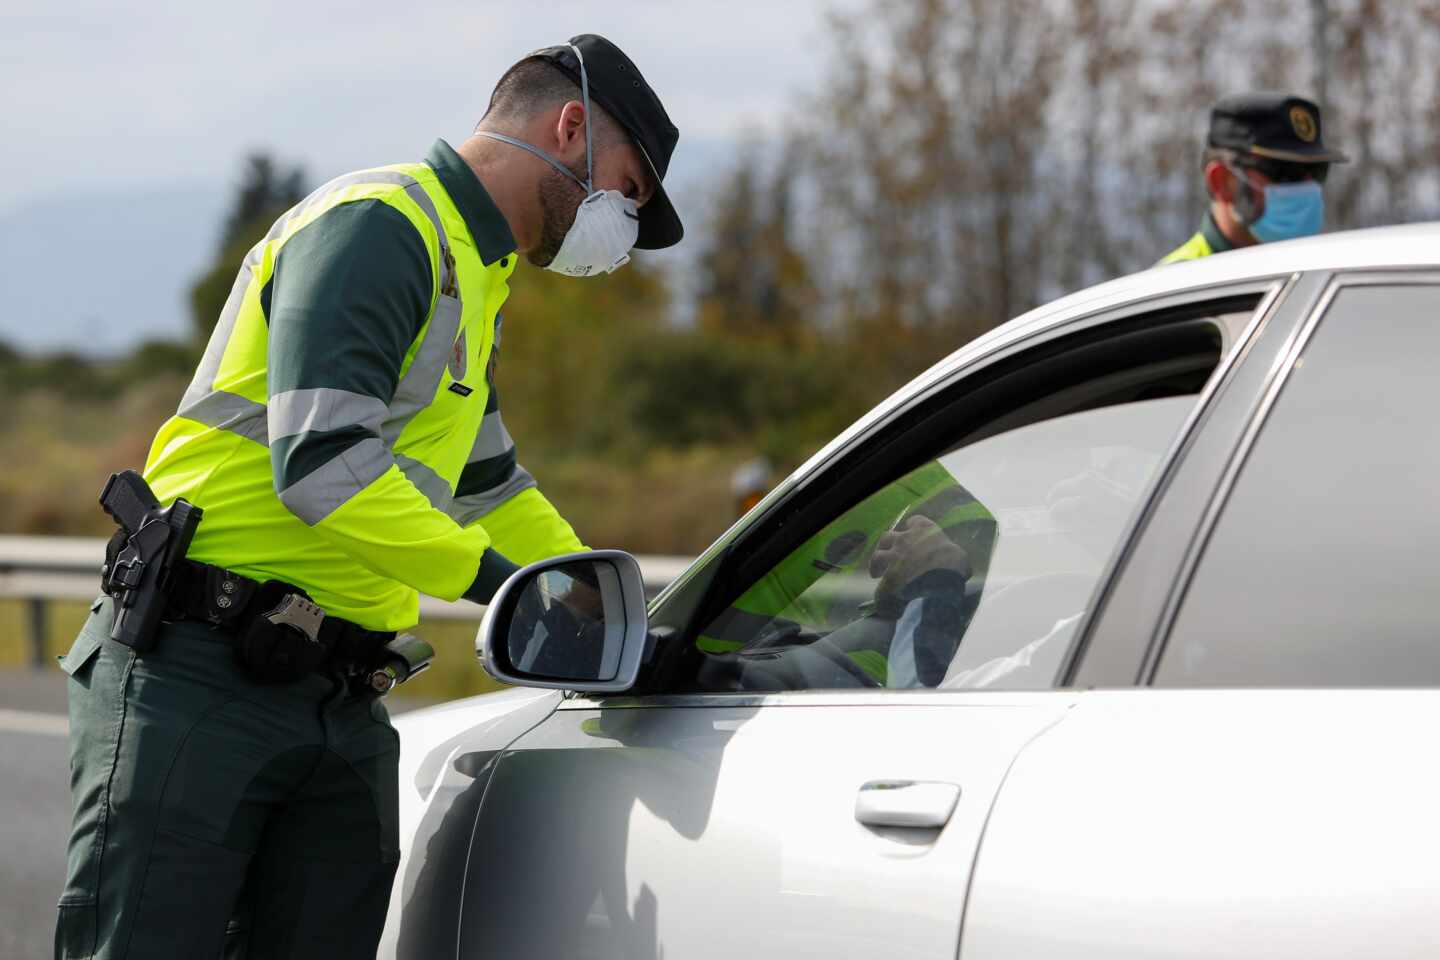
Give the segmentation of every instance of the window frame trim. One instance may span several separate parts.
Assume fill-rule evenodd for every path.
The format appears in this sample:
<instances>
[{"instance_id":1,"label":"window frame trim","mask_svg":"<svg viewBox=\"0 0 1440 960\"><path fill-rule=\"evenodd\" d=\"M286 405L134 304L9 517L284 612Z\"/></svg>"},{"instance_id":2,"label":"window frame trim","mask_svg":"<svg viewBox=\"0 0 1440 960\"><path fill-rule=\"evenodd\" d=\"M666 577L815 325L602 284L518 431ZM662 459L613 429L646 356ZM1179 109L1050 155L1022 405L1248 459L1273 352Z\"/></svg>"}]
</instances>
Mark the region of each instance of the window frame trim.
<instances>
[{"instance_id":1,"label":"window frame trim","mask_svg":"<svg viewBox=\"0 0 1440 960\"><path fill-rule=\"evenodd\" d=\"M1323 319L1327 315L1340 291L1353 287L1394 286L1440 286L1440 271L1432 267L1380 269L1367 268L1348 272L1337 271L1330 274L1324 286L1290 334L1290 339L1280 350L1259 400L1254 406L1241 434L1231 451L1219 481L1208 499L1195 533L1187 547L1139 669L1136 685L1152 689L1179 616L1199 568L1239 478L1290 377Z\"/></svg>"}]
</instances>

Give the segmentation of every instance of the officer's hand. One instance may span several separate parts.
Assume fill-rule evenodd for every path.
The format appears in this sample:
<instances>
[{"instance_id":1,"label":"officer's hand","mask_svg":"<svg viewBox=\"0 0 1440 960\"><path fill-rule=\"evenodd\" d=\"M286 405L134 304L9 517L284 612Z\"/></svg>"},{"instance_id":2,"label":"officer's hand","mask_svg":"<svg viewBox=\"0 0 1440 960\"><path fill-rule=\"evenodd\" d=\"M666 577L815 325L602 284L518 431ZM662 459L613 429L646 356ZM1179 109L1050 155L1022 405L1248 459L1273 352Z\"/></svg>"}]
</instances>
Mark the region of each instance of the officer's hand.
<instances>
[{"instance_id":1,"label":"officer's hand","mask_svg":"<svg viewBox=\"0 0 1440 960\"><path fill-rule=\"evenodd\" d=\"M932 571L945 570L958 574L961 579L968 579L972 571L966 551L948 537L935 522L921 515L913 515L879 538L869 564L869 574L880 580L876 590L877 609L888 615L898 615L903 606L902 594L909 585L921 576Z\"/></svg>"}]
</instances>

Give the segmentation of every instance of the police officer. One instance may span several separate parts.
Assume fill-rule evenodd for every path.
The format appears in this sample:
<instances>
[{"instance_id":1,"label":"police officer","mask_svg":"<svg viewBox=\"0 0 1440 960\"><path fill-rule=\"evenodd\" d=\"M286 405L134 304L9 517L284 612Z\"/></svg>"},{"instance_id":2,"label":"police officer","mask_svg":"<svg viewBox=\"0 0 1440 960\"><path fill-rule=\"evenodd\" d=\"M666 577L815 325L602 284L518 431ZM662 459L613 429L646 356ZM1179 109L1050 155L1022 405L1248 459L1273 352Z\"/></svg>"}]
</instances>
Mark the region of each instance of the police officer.
<instances>
[{"instance_id":1,"label":"police officer","mask_svg":"<svg viewBox=\"0 0 1440 960\"><path fill-rule=\"evenodd\" d=\"M177 411L155 437L144 473L159 502L187 499L205 513L168 592L169 617L144 649L109 640L115 602L103 597L61 665L70 675L73 823L56 939L57 957L217 957L224 951L267 957L374 957L397 861L397 738L379 701L357 684L388 641L418 620L418 593L485 602L518 565L583 546L521 466L501 419L492 376L501 338L498 316L518 256L571 277L592 277L626 264L631 248L664 248L681 240L682 226L661 184L679 133L633 62L601 36L582 35L524 58L501 78L475 134L456 148L437 140L424 160L358 172L333 179L283 216L246 256L203 359Z\"/></svg>"},{"instance_id":2,"label":"police officer","mask_svg":"<svg viewBox=\"0 0 1440 960\"><path fill-rule=\"evenodd\" d=\"M1195 259L1231 249L1318 233L1323 223L1323 186L1331 164L1347 162L1345 155L1323 144L1320 109L1313 102L1293 95L1260 93L1229 97L1218 102L1212 110L1203 166L1204 185L1212 201L1198 232L1160 262L1165 263Z\"/></svg>"}]
</instances>

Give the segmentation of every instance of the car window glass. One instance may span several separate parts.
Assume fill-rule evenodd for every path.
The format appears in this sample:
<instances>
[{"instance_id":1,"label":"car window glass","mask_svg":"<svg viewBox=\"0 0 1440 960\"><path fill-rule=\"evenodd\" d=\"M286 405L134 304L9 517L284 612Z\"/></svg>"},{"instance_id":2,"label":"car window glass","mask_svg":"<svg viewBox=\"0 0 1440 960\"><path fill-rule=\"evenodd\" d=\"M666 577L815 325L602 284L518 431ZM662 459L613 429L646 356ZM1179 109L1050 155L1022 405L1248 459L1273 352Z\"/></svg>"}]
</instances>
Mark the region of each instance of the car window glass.
<instances>
[{"instance_id":1,"label":"car window glass","mask_svg":"<svg viewBox=\"0 0 1440 960\"><path fill-rule=\"evenodd\" d=\"M1096 581L1141 495L1195 400L1187 395L1096 408L1020 426L950 451L878 490L836 518L751 586L696 638L702 652L737 663L740 689L804 689L846 687L1042 688L1050 685Z\"/></svg>"},{"instance_id":2,"label":"car window glass","mask_svg":"<svg viewBox=\"0 0 1440 960\"><path fill-rule=\"evenodd\" d=\"M1436 570L1440 570L1440 434L1435 415L1440 366L1440 286L1350 286L1339 291L1284 384L1225 505L1183 603L1156 675L1157 684L1175 686L1440 686L1440 617L1434 599Z\"/></svg>"}]
</instances>

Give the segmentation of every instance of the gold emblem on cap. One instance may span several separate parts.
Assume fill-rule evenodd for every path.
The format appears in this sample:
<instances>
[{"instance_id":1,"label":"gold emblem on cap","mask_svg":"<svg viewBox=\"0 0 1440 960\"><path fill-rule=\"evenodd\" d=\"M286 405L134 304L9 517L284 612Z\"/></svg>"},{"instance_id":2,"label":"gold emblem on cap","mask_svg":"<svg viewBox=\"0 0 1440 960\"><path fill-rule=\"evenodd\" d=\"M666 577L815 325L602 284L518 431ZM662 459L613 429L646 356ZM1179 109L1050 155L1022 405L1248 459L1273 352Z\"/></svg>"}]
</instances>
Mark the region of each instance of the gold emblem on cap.
<instances>
[{"instance_id":1,"label":"gold emblem on cap","mask_svg":"<svg viewBox=\"0 0 1440 960\"><path fill-rule=\"evenodd\" d=\"M1301 140L1307 143L1315 142L1318 132L1315 120L1310 111L1303 106L1295 105L1289 110L1289 118L1295 133Z\"/></svg>"}]
</instances>

